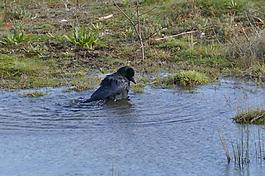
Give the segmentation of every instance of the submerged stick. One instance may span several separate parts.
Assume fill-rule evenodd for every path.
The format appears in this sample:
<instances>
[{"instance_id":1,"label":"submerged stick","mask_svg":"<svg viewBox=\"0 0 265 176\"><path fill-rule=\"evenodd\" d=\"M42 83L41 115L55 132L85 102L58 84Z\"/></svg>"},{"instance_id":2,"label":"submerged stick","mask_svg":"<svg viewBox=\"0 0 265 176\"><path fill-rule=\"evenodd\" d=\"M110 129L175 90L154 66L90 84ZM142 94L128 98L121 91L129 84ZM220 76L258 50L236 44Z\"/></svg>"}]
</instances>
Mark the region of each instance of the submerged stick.
<instances>
[{"instance_id":1,"label":"submerged stick","mask_svg":"<svg viewBox=\"0 0 265 176\"><path fill-rule=\"evenodd\" d=\"M219 137L222 144L223 148L224 149L227 160L228 164L229 162L230 164L231 158L229 154L229 151L225 140L222 134L221 133L220 131L219 133Z\"/></svg>"}]
</instances>

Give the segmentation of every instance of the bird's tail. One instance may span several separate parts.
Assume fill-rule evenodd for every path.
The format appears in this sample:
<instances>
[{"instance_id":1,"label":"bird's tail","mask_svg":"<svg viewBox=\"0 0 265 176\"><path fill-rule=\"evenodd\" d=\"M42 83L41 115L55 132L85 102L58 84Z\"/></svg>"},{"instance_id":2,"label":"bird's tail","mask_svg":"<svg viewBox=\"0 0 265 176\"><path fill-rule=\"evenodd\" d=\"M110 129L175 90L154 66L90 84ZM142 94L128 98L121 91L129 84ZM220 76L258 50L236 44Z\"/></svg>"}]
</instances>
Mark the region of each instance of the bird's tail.
<instances>
[{"instance_id":1,"label":"bird's tail","mask_svg":"<svg viewBox=\"0 0 265 176\"><path fill-rule=\"evenodd\" d=\"M94 101L94 100L90 98L88 99L83 101L83 103L88 103Z\"/></svg>"}]
</instances>

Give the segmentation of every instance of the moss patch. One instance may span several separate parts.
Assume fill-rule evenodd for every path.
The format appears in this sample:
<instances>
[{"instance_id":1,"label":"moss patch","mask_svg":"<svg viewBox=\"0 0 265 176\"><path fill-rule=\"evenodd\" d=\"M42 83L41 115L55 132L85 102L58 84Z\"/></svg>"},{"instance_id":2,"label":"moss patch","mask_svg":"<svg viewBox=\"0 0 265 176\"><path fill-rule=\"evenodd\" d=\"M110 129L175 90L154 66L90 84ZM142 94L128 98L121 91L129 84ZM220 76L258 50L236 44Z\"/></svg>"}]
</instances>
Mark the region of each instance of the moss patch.
<instances>
[{"instance_id":1,"label":"moss patch","mask_svg":"<svg viewBox=\"0 0 265 176\"><path fill-rule=\"evenodd\" d=\"M234 121L237 123L246 124L265 124L265 110L257 109L258 110L253 110L246 112L244 112L237 114L235 118L234 117Z\"/></svg>"},{"instance_id":2,"label":"moss patch","mask_svg":"<svg viewBox=\"0 0 265 176\"><path fill-rule=\"evenodd\" d=\"M197 71L191 70L187 71L181 71L175 74L176 75L169 76L160 80L157 80L155 84L160 85L161 85L164 87L168 87L177 86L175 85L182 87L192 88L192 87L200 85L209 83L210 80L209 77L205 74Z\"/></svg>"}]
</instances>

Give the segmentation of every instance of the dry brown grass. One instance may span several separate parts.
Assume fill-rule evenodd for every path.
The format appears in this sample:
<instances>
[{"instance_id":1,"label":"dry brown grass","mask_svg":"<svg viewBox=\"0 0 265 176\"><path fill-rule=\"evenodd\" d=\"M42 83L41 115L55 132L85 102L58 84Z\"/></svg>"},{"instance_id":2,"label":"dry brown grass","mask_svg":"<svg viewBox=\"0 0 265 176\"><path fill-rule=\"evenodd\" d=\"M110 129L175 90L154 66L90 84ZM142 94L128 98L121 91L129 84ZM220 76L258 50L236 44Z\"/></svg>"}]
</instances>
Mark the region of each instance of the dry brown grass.
<instances>
[{"instance_id":1,"label":"dry brown grass","mask_svg":"<svg viewBox=\"0 0 265 176\"><path fill-rule=\"evenodd\" d=\"M265 61L265 31L263 30L260 31L256 31L252 33L252 34L248 36L247 34L244 36L238 36L232 39L230 43L228 44L227 53L229 57L235 59L242 58L250 61L248 62L252 64L252 60L257 59L263 61Z\"/></svg>"}]
</instances>

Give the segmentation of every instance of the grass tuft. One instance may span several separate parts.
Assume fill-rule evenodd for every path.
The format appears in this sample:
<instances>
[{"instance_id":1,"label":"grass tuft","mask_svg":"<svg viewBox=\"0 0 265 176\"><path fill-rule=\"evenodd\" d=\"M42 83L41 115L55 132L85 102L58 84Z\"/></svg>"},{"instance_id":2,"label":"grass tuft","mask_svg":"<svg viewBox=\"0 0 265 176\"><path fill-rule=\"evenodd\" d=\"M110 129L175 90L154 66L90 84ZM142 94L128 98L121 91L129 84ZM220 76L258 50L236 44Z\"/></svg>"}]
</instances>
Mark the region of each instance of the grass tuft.
<instances>
[{"instance_id":1,"label":"grass tuft","mask_svg":"<svg viewBox=\"0 0 265 176\"><path fill-rule=\"evenodd\" d=\"M210 81L208 77L203 73L198 72L193 70L188 70L190 71L181 71L172 76L169 76L161 80L159 84L166 87L179 86L183 87L192 88L192 87L204 84L206 84Z\"/></svg>"},{"instance_id":2,"label":"grass tuft","mask_svg":"<svg viewBox=\"0 0 265 176\"><path fill-rule=\"evenodd\" d=\"M12 30L11 30L9 34L1 39L0 40L0 44L5 45L16 45L23 42L27 41L27 39L24 33L23 32L19 32L15 29L14 29Z\"/></svg>"},{"instance_id":3,"label":"grass tuft","mask_svg":"<svg viewBox=\"0 0 265 176\"><path fill-rule=\"evenodd\" d=\"M236 123L247 124L263 124L264 126L265 122L265 110L257 109L256 110L252 110L247 112L243 112L236 115L234 119L234 120Z\"/></svg>"},{"instance_id":4,"label":"grass tuft","mask_svg":"<svg viewBox=\"0 0 265 176\"><path fill-rule=\"evenodd\" d=\"M64 37L66 40L67 41L74 45L82 47L89 49L93 49L99 42L99 34L95 31L89 31L85 30L85 28L76 27L71 35L64 35Z\"/></svg>"}]
</instances>

